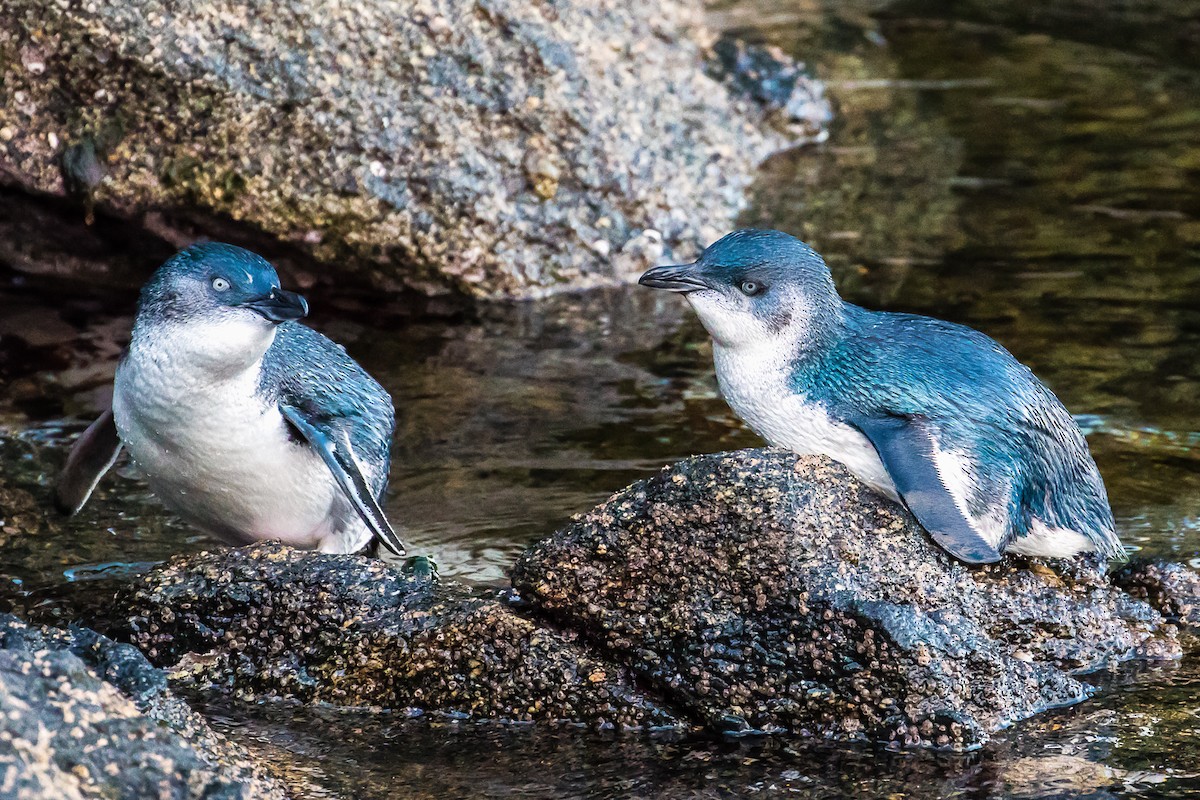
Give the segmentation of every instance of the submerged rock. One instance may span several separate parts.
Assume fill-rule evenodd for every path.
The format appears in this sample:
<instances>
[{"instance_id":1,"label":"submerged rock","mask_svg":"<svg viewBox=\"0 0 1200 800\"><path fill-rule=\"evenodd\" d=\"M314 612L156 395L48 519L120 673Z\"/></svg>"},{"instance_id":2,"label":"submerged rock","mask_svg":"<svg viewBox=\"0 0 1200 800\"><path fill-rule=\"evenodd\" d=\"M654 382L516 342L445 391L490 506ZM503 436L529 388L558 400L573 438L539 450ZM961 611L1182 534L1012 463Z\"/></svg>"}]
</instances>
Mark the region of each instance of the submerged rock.
<instances>
[{"instance_id":1,"label":"submerged rock","mask_svg":"<svg viewBox=\"0 0 1200 800\"><path fill-rule=\"evenodd\" d=\"M774 450L751 450L688 459L626 489L561 532L529 549L514 570L514 586L528 604L560 626L578 631L604 653L629 666L648 688L719 731L783 731L831 738L966 748L981 744L998 728L1047 708L1083 700L1089 690L1077 675L1129 658L1173 658L1181 655L1175 629L1151 606L1110 585L1100 569L1077 563L1058 568L1010 558L992 567L967 568L936 547L903 509L865 488L834 462Z\"/></svg>"},{"instance_id":2,"label":"submerged rock","mask_svg":"<svg viewBox=\"0 0 1200 800\"><path fill-rule=\"evenodd\" d=\"M222 689L242 698L282 697L341 705L407 708L475 718L583 722L598 727L654 727L679 725L681 718L637 687L629 671L576 642L575 634L537 625L498 602L403 574L381 562L357 556L328 556L269 543L178 558L144 576L117 599L117 613L129 619L118 631L187 686Z\"/></svg>"},{"instance_id":3,"label":"submerged rock","mask_svg":"<svg viewBox=\"0 0 1200 800\"><path fill-rule=\"evenodd\" d=\"M0 12L0 183L78 201L89 208L138 220L177 244L230 218L339 270L342 279L379 287L455 288L480 295L530 295L557 287L597 284L635 274L665 254L682 259L730 227L757 163L794 136L770 131L760 105L704 74L702 4L678 0L661 3L419 0L262 0L230 6L213 0L76 3L9 0ZM789 114L816 134L829 112L814 81L783 65L788 91L813 101L788 103Z\"/></svg>"},{"instance_id":4,"label":"submerged rock","mask_svg":"<svg viewBox=\"0 0 1200 800\"><path fill-rule=\"evenodd\" d=\"M788 123L823 127L832 121L832 110L824 95L824 86L806 74L804 65L795 63L778 48L748 43L724 34L712 47L713 58L708 65L709 73L729 86L733 91L743 93L767 109L778 114Z\"/></svg>"},{"instance_id":5,"label":"submerged rock","mask_svg":"<svg viewBox=\"0 0 1200 800\"><path fill-rule=\"evenodd\" d=\"M252 763L244 751L215 734L207 723L168 690L165 676L129 644L119 644L85 629L58 630L27 625L11 616L0 616L0 794L13 800L40 798L221 798L286 798L284 789Z\"/></svg>"}]
</instances>

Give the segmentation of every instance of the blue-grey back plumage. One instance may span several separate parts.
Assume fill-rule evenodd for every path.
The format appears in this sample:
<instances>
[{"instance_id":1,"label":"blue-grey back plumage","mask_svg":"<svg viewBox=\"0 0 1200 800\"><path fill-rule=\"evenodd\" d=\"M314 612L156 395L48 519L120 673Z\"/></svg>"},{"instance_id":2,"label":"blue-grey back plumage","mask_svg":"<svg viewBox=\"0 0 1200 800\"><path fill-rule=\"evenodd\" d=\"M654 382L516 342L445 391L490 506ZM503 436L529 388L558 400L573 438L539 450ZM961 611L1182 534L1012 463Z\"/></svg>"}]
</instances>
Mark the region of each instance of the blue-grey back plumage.
<instances>
[{"instance_id":1,"label":"blue-grey back plumage","mask_svg":"<svg viewBox=\"0 0 1200 800\"><path fill-rule=\"evenodd\" d=\"M322 334L297 322L285 322L278 326L275 340L263 359L259 391L263 397L298 409L310 416L313 422L331 428L344 427L357 456L368 463L381 465L381 469L373 470L370 481L376 499L382 501L386 491L391 443L394 431L394 407L388 392L337 344Z\"/></svg>"},{"instance_id":2,"label":"blue-grey back plumage","mask_svg":"<svg viewBox=\"0 0 1200 800\"><path fill-rule=\"evenodd\" d=\"M78 441L60 480L56 499L65 510L77 511L124 446L158 497L186 520L234 544L274 538L335 553L359 550L373 536L398 555L405 551L381 508L387 482L395 415L389 394L338 345L298 322L309 310L303 297L283 289L274 268L259 256L231 245L210 242L185 249L160 267L142 289L130 347L118 367L111 408Z\"/></svg>"},{"instance_id":3,"label":"blue-grey back plumage","mask_svg":"<svg viewBox=\"0 0 1200 800\"><path fill-rule=\"evenodd\" d=\"M1103 482L1082 433L1064 406L1029 370L989 337L965 326L921 316L869 311L840 300L823 259L807 245L779 231L737 231L711 246L695 264L655 268L641 278L645 285L684 293L714 338L714 357L723 393L740 416L771 443L805 453L822 453L841 461L869 485L906 504L937 542L959 558L973 562L995 561L1005 549L1034 555L1065 556L1091 549L1110 559L1123 556Z\"/></svg>"},{"instance_id":4,"label":"blue-grey back plumage","mask_svg":"<svg viewBox=\"0 0 1200 800\"><path fill-rule=\"evenodd\" d=\"M998 549L1030 533L1036 519L1049 527L1078 531L1094 541L1106 557L1122 556L1105 488L1081 431L1065 407L1029 370L992 339L965 326L920 316L867 311L846 303L847 332L824 358L798 365L791 378L795 389L828 398L835 415L854 423L872 415L927 419L936 425L940 439L954 449L966 452L982 467L975 471L976 491L967 498L975 515L987 514L986 499L1004 503L1012 525Z\"/></svg>"},{"instance_id":5,"label":"blue-grey back plumage","mask_svg":"<svg viewBox=\"0 0 1200 800\"><path fill-rule=\"evenodd\" d=\"M381 505L386 488L395 412L387 392L334 342L298 323L284 323L264 357L257 392L270 405L277 406L285 419L323 460L341 491L333 515L345 522L361 521L387 549L400 556L406 553L403 544L389 524Z\"/></svg>"}]
</instances>

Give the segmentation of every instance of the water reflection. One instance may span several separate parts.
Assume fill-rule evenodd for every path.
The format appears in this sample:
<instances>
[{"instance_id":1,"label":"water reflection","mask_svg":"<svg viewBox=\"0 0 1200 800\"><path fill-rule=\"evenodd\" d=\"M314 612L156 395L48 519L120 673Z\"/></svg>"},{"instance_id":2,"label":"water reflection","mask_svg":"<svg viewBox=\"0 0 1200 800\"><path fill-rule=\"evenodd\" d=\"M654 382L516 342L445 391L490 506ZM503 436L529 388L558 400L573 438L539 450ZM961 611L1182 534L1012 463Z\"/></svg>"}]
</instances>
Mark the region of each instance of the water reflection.
<instances>
[{"instance_id":1,"label":"water reflection","mask_svg":"<svg viewBox=\"0 0 1200 800\"><path fill-rule=\"evenodd\" d=\"M1190 755L1172 755L1163 741L1193 742L1198 733L1194 706L1197 670L1169 665L1146 674L1118 676L1102 701L1054 712L1006 731L984 750L964 755L823 746L818 743L763 739L727 740L633 733L601 735L568 728L452 723L395 717L369 717L332 710L209 705L204 711L222 728L272 763L287 765L288 778L310 796L352 796L365 800L399 796L474 798L699 798L776 796L811 798L878 797L1053 797L1182 796L1200 794L1200 765Z\"/></svg>"}]
</instances>

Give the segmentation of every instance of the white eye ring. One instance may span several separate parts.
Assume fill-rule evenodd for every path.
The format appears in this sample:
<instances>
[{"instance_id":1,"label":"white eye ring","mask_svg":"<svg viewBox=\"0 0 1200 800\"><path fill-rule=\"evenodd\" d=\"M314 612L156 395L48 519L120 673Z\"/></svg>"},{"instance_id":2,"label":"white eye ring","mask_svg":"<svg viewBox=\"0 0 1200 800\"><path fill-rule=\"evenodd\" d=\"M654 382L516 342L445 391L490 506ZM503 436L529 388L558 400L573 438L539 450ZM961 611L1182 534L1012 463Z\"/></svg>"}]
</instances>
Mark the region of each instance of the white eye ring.
<instances>
[{"instance_id":1,"label":"white eye ring","mask_svg":"<svg viewBox=\"0 0 1200 800\"><path fill-rule=\"evenodd\" d=\"M225 292L231 288L231 283L226 279L221 277L217 277L213 279L211 284L213 289L219 292Z\"/></svg>"},{"instance_id":2,"label":"white eye ring","mask_svg":"<svg viewBox=\"0 0 1200 800\"><path fill-rule=\"evenodd\" d=\"M759 294L763 288L762 284L756 281L750 280L742 282L739 288L746 296L753 296Z\"/></svg>"}]
</instances>

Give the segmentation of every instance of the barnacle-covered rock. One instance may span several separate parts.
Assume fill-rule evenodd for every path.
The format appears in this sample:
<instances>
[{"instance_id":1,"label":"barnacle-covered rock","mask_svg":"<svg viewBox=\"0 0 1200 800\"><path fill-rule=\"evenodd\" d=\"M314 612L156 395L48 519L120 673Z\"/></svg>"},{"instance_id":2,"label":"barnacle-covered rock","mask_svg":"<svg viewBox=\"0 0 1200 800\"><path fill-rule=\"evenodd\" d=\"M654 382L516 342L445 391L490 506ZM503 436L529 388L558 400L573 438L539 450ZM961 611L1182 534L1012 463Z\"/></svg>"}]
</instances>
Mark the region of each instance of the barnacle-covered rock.
<instances>
[{"instance_id":1,"label":"barnacle-covered rock","mask_svg":"<svg viewBox=\"0 0 1200 800\"><path fill-rule=\"evenodd\" d=\"M584 722L596 727L656 727L681 725L681 718L638 688L628 670L576 642L576 634L535 624L500 602L434 583L427 577L411 577L379 561L361 557L322 555L268 543L177 558L147 574L117 598L117 614L126 619L119 632L185 685L225 690L241 698L284 697L310 702L420 710L476 718Z\"/></svg>"},{"instance_id":2,"label":"barnacle-covered rock","mask_svg":"<svg viewBox=\"0 0 1200 800\"><path fill-rule=\"evenodd\" d=\"M61 630L27 625L11 615L0 616L0 796L14 800L96 798L226 798L230 800L286 798L286 791L258 767L241 748L217 736L200 716L168 690L166 677L129 644L119 644L86 629Z\"/></svg>"},{"instance_id":3,"label":"barnacle-covered rock","mask_svg":"<svg viewBox=\"0 0 1200 800\"><path fill-rule=\"evenodd\" d=\"M515 567L514 586L525 602L559 626L578 631L604 654L628 665L647 687L719 731L782 731L845 739L970 749L999 727L1047 708L1082 700L1090 691L1077 675L1130 657L1169 658L1181 654L1175 631L1154 608L1112 586L1100 568L1082 562L1059 567L1012 558L980 569L961 565L937 547L903 509L865 488L833 461L766 449L696 457L666 468L656 477L635 484L527 552Z\"/></svg>"},{"instance_id":4,"label":"barnacle-covered rock","mask_svg":"<svg viewBox=\"0 0 1200 800\"><path fill-rule=\"evenodd\" d=\"M1170 621L1180 626L1194 636L1200 629L1200 574L1182 564L1160 560L1135 560L1116 572L1113 577L1113 582L1127 591L1133 596L1147 601Z\"/></svg>"},{"instance_id":5,"label":"barnacle-covered rock","mask_svg":"<svg viewBox=\"0 0 1200 800\"><path fill-rule=\"evenodd\" d=\"M40 195L77 198L80 207L139 221L179 245L198 231L271 240L335 268L342 283L441 290L450 287L478 295L525 295L627 279L665 255L683 259L731 226L759 161L797 137L766 124L760 103L704 74L703 4L687 0L641 3L601 0L531 3L514 0L258 0L233 4L211 0L126 0L120 3L7 0L0 8L0 181ZM823 129L829 110L816 82L784 64L789 90L812 101L788 103L789 118L808 136ZM27 254L13 254L8 260L36 269ZM23 248L13 240L1 252Z\"/></svg>"},{"instance_id":6,"label":"barnacle-covered rock","mask_svg":"<svg viewBox=\"0 0 1200 800\"><path fill-rule=\"evenodd\" d=\"M1085 674L1131 658L1177 658L1182 650L1174 621L1188 622L1200 579L1177 564L1122 571L1119 584L1086 559L1052 564L1014 557L986 567L966 567L933 544L903 508L873 494L833 461L766 449L689 458L629 487L526 552L513 571L514 597L499 599L397 570L368 558L299 552L270 543L175 558L143 576L117 596L118 631L186 686L219 689L244 698L284 697L305 702L404 709L480 719L583 722L596 727L704 726L719 732L758 731L960 749L975 748L1006 723L1089 696Z\"/></svg>"}]
</instances>

